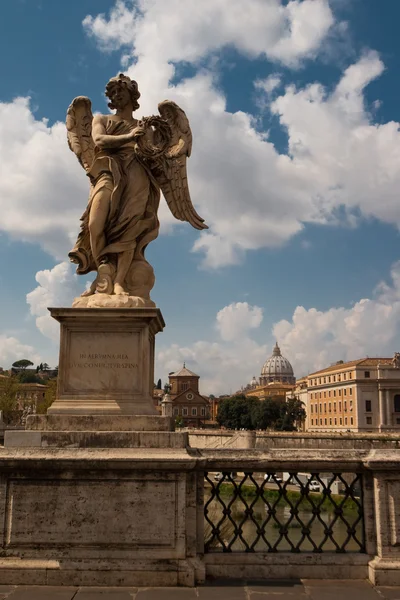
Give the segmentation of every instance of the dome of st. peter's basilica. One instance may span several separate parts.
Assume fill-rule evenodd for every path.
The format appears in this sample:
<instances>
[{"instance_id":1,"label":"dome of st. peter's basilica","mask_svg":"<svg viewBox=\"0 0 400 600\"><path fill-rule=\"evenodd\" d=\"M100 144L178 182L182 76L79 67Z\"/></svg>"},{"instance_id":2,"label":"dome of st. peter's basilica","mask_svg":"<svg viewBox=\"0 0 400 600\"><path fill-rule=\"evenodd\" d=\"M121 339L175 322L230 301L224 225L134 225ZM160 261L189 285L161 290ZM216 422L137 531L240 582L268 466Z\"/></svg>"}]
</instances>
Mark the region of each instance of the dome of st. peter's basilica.
<instances>
[{"instance_id":1,"label":"dome of st. peter's basilica","mask_svg":"<svg viewBox=\"0 0 400 600\"><path fill-rule=\"evenodd\" d=\"M279 382L291 384L295 384L296 380L294 376L293 368L288 360L282 356L278 343L276 343L271 357L267 359L261 370L260 385L268 385L268 383Z\"/></svg>"}]
</instances>

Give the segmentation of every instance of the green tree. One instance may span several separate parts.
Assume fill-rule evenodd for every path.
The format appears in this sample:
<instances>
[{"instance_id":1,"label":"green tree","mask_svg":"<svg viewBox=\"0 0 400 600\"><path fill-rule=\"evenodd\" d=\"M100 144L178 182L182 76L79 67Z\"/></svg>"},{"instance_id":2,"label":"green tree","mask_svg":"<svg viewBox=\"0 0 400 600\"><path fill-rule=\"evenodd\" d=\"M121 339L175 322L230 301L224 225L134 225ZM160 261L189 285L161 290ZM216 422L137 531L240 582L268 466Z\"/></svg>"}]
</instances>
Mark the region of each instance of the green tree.
<instances>
[{"instance_id":1,"label":"green tree","mask_svg":"<svg viewBox=\"0 0 400 600\"><path fill-rule=\"evenodd\" d=\"M48 371L50 370L50 366L46 362L42 364L41 365L41 370L44 371Z\"/></svg>"},{"instance_id":2,"label":"green tree","mask_svg":"<svg viewBox=\"0 0 400 600\"><path fill-rule=\"evenodd\" d=\"M254 429L254 416L257 404L260 401L254 397L247 397L243 395L238 395L226 398L221 401L218 408L217 420L220 425L230 429Z\"/></svg>"},{"instance_id":3,"label":"green tree","mask_svg":"<svg viewBox=\"0 0 400 600\"><path fill-rule=\"evenodd\" d=\"M9 424L15 422L18 414L17 407L17 395L20 388L18 381L13 377L8 377L3 379L0 388L0 409L2 412L4 423Z\"/></svg>"},{"instance_id":4,"label":"green tree","mask_svg":"<svg viewBox=\"0 0 400 600\"><path fill-rule=\"evenodd\" d=\"M178 415L175 420L175 426L178 427L183 427L184 423L182 416Z\"/></svg>"},{"instance_id":5,"label":"green tree","mask_svg":"<svg viewBox=\"0 0 400 600\"><path fill-rule=\"evenodd\" d=\"M18 378L19 383L36 383L44 385L45 381L38 375L36 373L28 372L24 370L22 371L16 375L17 380Z\"/></svg>"},{"instance_id":6,"label":"green tree","mask_svg":"<svg viewBox=\"0 0 400 600\"><path fill-rule=\"evenodd\" d=\"M288 399L282 407L281 413L281 417L277 425L276 429L284 431L294 431L298 429L304 421L306 417L306 412L303 403L294 397Z\"/></svg>"},{"instance_id":7,"label":"green tree","mask_svg":"<svg viewBox=\"0 0 400 600\"><path fill-rule=\"evenodd\" d=\"M156 389L157 389L161 390L162 388L162 383L161 378L160 378L157 383Z\"/></svg>"},{"instance_id":8,"label":"green tree","mask_svg":"<svg viewBox=\"0 0 400 600\"><path fill-rule=\"evenodd\" d=\"M45 396L42 401L38 403L37 408L37 414L45 414L56 398L57 386L57 379L53 378L48 381L47 386L45 392Z\"/></svg>"},{"instance_id":9,"label":"green tree","mask_svg":"<svg viewBox=\"0 0 400 600\"><path fill-rule=\"evenodd\" d=\"M20 359L22 360L15 361L12 365L13 368L24 370L29 366L33 366L34 363L27 359Z\"/></svg>"}]
</instances>

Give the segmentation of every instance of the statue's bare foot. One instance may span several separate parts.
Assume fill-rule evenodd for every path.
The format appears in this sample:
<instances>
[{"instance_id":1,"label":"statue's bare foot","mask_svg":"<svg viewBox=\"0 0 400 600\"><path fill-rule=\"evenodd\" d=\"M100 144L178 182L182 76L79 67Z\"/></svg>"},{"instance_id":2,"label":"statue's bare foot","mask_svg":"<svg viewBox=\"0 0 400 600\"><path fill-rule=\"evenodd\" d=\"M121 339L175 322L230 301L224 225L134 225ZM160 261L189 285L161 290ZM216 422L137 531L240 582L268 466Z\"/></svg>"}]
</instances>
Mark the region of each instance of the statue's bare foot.
<instances>
[{"instance_id":1,"label":"statue's bare foot","mask_svg":"<svg viewBox=\"0 0 400 600\"><path fill-rule=\"evenodd\" d=\"M114 294L117 295L123 295L128 296L129 294L123 287L122 285L118 283L114 283Z\"/></svg>"},{"instance_id":2,"label":"statue's bare foot","mask_svg":"<svg viewBox=\"0 0 400 600\"><path fill-rule=\"evenodd\" d=\"M89 289L85 290L81 295L81 297L87 297L95 294L97 279L90 285Z\"/></svg>"}]
</instances>

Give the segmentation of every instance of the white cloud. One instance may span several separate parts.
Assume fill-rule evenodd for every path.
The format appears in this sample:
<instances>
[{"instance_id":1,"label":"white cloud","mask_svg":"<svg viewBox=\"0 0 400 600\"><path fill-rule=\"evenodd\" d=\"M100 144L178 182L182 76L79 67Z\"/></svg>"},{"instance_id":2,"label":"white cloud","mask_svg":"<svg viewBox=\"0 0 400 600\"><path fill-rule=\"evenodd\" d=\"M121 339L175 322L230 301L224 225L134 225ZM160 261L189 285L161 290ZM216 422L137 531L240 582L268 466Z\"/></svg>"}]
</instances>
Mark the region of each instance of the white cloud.
<instances>
[{"instance_id":1,"label":"white cloud","mask_svg":"<svg viewBox=\"0 0 400 600\"><path fill-rule=\"evenodd\" d=\"M349 361L369 356L389 357L400 350L400 261L392 266L390 283L382 282L377 286L371 298L361 299L350 308L333 307L325 311L298 306L289 320L281 320L273 325L271 333L267 338L277 340L284 356L290 360L297 378L325 367L339 360ZM175 344L157 353L157 371L164 380L169 372L177 370L185 360L188 367L201 376L200 384L203 393L220 394L234 392L250 381L252 375L259 376L263 364L272 352L272 346L260 345L251 339L251 330L261 326L263 309L244 303L234 303L219 310L216 320L216 327L220 337L213 341L199 341L183 348Z\"/></svg>"},{"instance_id":2,"label":"white cloud","mask_svg":"<svg viewBox=\"0 0 400 600\"><path fill-rule=\"evenodd\" d=\"M79 218L85 207L88 193L88 182L82 169L67 146L65 124L57 123L50 128L45 120L36 120L30 108L29 98L17 98L11 103L0 103L0 210L1 214L0 229L17 239L37 243L56 257L65 256L79 227Z\"/></svg>"},{"instance_id":3,"label":"white cloud","mask_svg":"<svg viewBox=\"0 0 400 600\"><path fill-rule=\"evenodd\" d=\"M240 340L250 329L254 329L259 327L263 319L263 312L261 308L257 306L251 306L246 302L237 302L225 307L218 312L216 319L216 325L221 337L225 341Z\"/></svg>"},{"instance_id":4,"label":"white cloud","mask_svg":"<svg viewBox=\"0 0 400 600\"><path fill-rule=\"evenodd\" d=\"M277 75L256 84L261 101L269 107L287 133L289 154L279 154L267 134L256 131L254 117L243 112L229 113L214 70L199 69L194 76L174 85L170 83L176 72L173 62L186 61L195 64L218 48L230 43L250 58L266 55L270 60L277 58L291 66L323 49L323 42L334 21L328 2L312 1L282 3L278 1L250 0L243 12L240 0L179 1L143 0L135 7L130 3L119 2L109 16L86 17L85 24L87 31L109 47L129 47L133 58L128 73L139 81L143 114L155 113L158 101L166 97L176 101L188 113L194 134L194 150L188 166L192 198L199 212L210 225L210 230L199 234L192 248L205 254L203 266L215 268L240 262L246 251L281 245L301 231L306 223L357 223L356 214L375 218L400 226L400 210L397 199L400 182L400 136L397 123L374 124L364 98L365 86L382 73L384 66L376 52L368 52L345 71L336 88L330 93L318 83L298 89L290 85L272 103L271 94L279 84ZM171 224L171 216L163 203L161 217ZM236 10L240 10L241 18L235 19Z\"/></svg>"},{"instance_id":5,"label":"white cloud","mask_svg":"<svg viewBox=\"0 0 400 600\"><path fill-rule=\"evenodd\" d=\"M41 333L47 337L56 341L59 339L59 324L55 320L51 318L47 307L70 307L73 299L82 292L82 279L78 279L77 275L73 274L72 266L66 262L58 264L50 270L44 270L37 273L35 278L39 285L34 290L27 294L27 302L30 306L30 313L36 317L36 324Z\"/></svg>"},{"instance_id":6,"label":"white cloud","mask_svg":"<svg viewBox=\"0 0 400 600\"><path fill-rule=\"evenodd\" d=\"M279 341L283 352L289 357L298 376L323 368L338 360L352 360L369 356L391 356L400 349L400 261L393 265L391 272L392 284L380 283L371 299L361 299L350 308L339 307L320 312L314 308L306 309L300 306L296 308L290 321L282 320L273 326L273 333Z\"/></svg>"},{"instance_id":7,"label":"white cloud","mask_svg":"<svg viewBox=\"0 0 400 600\"><path fill-rule=\"evenodd\" d=\"M237 302L224 307L216 314L215 329L219 334L219 339L213 342L203 341L198 341L187 347L183 347L173 344L168 348L160 350L157 354L157 371L164 381L167 374L178 369L185 361L188 368L194 371L201 376L200 389L202 393L218 395L224 393L235 392L250 381L252 375L259 372L266 358L267 346L258 344L249 337L250 330L258 329L263 319L262 309L256 306L252 306L245 302Z\"/></svg>"},{"instance_id":8,"label":"white cloud","mask_svg":"<svg viewBox=\"0 0 400 600\"><path fill-rule=\"evenodd\" d=\"M25 358L35 363L40 362L40 357L31 346L21 343L19 340L12 336L8 336L4 334L0 334L0 366L5 369L9 369L14 361Z\"/></svg>"},{"instance_id":9,"label":"white cloud","mask_svg":"<svg viewBox=\"0 0 400 600\"><path fill-rule=\"evenodd\" d=\"M298 66L300 60L315 56L323 40L335 22L327 0L292 0L284 6L280 0L246 0L245 11L242 0L148 0L133 2L117 0L108 18L105 14L85 17L84 26L89 34L95 36L104 49L115 49L132 45L136 56L150 58L157 62L197 62L205 55L232 44L242 53L252 58L265 54L269 58L290 66Z\"/></svg>"}]
</instances>

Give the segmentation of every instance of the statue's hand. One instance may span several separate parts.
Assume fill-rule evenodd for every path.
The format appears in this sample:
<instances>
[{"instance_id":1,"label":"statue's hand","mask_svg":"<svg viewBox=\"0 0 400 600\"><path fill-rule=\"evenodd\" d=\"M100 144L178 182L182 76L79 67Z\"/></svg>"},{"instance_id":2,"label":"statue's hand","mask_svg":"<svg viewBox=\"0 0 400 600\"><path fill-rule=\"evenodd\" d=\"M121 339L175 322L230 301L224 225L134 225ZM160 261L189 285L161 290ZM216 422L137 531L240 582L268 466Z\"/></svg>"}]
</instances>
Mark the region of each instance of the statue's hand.
<instances>
[{"instance_id":1,"label":"statue's hand","mask_svg":"<svg viewBox=\"0 0 400 600\"><path fill-rule=\"evenodd\" d=\"M139 126L137 127L136 127L128 134L130 139L133 141L135 141L146 133L144 128Z\"/></svg>"}]
</instances>

